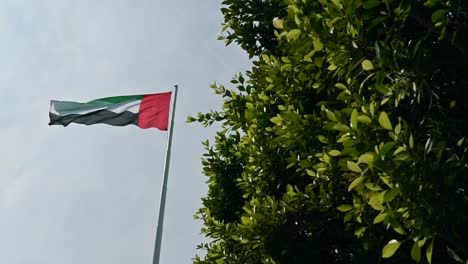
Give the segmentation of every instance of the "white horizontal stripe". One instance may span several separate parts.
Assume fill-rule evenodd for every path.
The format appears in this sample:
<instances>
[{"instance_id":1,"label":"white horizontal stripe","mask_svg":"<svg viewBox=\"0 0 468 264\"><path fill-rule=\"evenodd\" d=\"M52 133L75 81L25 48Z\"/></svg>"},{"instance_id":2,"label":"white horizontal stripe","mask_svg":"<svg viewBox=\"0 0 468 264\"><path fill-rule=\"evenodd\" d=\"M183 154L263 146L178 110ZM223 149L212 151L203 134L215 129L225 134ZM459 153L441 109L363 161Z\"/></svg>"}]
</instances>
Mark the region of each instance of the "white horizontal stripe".
<instances>
[{"instance_id":1,"label":"white horizontal stripe","mask_svg":"<svg viewBox=\"0 0 468 264\"><path fill-rule=\"evenodd\" d=\"M50 109L50 113L62 116L73 114L83 115L89 113L101 110L106 110L111 111L115 113L121 113L126 111L134 113L138 113L141 102L141 100L132 100L106 106L92 105L80 109L81 105L80 103L71 102L51 101ZM77 106L73 109L66 111L61 111L60 113L56 110L55 105L57 103L77 104Z\"/></svg>"},{"instance_id":2,"label":"white horizontal stripe","mask_svg":"<svg viewBox=\"0 0 468 264\"><path fill-rule=\"evenodd\" d=\"M118 104L113 105L107 108L106 110L111 111L115 113L121 113L126 111L134 113L138 113L140 108L141 100L131 100L133 101L129 101Z\"/></svg>"},{"instance_id":3,"label":"white horizontal stripe","mask_svg":"<svg viewBox=\"0 0 468 264\"><path fill-rule=\"evenodd\" d=\"M112 104L106 103L96 103L92 104L86 103L81 103L65 101L60 101L52 100L51 103L50 112L54 114L56 114L60 116L64 116L68 115L75 114L81 115L100 110L105 109ZM59 111L56 110L59 109Z\"/></svg>"}]
</instances>

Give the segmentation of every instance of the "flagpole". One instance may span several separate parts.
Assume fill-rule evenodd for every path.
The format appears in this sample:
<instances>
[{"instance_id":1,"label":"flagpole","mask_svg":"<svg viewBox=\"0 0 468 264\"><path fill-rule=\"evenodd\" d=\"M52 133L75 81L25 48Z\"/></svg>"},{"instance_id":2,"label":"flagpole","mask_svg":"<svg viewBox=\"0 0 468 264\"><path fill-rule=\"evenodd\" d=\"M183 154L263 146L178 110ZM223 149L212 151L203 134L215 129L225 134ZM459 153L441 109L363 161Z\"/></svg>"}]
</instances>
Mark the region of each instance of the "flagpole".
<instances>
[{"instance_id":1,"label":"flagpole","mask_svg":"<svg viewBox=\"0 0 468 264\"><path fill-rule=\"evenodd\" d=\"M153 264L159 264L162 238L163 230L164 216L166 200L167 192L167 186L169 170L171 150L173 132L176 103L178 89L178 85L175 85L174 93L174 97L172 107L172 112L170 125L168 138L166 158L165 163L163 180L159 210L158 222L157 226L155 244L153 260Z\"/></svg>"}]
</instances>

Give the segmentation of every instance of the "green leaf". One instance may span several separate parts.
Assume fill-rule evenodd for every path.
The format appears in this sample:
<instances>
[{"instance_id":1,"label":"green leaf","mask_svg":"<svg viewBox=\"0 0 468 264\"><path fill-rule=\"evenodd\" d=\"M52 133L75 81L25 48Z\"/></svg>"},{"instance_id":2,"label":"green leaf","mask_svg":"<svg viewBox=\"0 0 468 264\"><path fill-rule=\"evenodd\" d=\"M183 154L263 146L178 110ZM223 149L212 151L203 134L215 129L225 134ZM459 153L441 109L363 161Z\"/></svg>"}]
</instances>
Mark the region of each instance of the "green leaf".
<instances>
[{"instance_id":1,"label":"green leaf","mask_svg":"<svg viewBox=\"0 0 468 264\"><path fill-rule=\"evenodd\" d=\"M332 64L330 65L329 65L327 69L331 71L335 71L333 70L337 69L337 66L333 64Z\"/></svg>"},{"instance_id":2,"label":"green leaf","mask_svg":"<svg viewBox=\"0 0 468 264\"><path fill-rule=\"evenodd\" d=\"M317 136L317 138L321 143L328 144L328 140L325 136L321 135Z\"/></svg>"},{"instance_id":3,"label":"green leaf","mask_svg":"<svg viewBox=\"0 0 468 264\"><path fill-rule=\"evenodd\" d=\"M361 115L357 117L357 120L362 123L366 124L370 124L372 121L368 116L364 115Z\"/></svg>"},{"instance_id":4,"label":"green leaf","mask_svg":"<svg viewBox=\"0 0 468 264\"><path fill-rule=\"evenodd\" d=\"M186 120L186 123L191 123L197 120L193 117L192 116L188 116Z\"/></svg>"},{"instance_id":5,"label":"green leaf","mask_svg":"<svg viewBox=\"0 0 468 264\"><path fill-rule=\"evenodd\" d=\"M450 256L456 261L463 264L468 263L468 259L467 262L464 262L451 248L447 247L447 251Z\"/></svg>"},{"instance_id":6,"label":"green leaf","mask_svg":"<svg viewBox=\"0 0 468 264\"><path fill-rule=\"evenodd\" d=\"M351 121L351 125L355 131L358 127L358 123L357 118L359 114L358 113L356 109L354 109L351 114L350 123Z\"/></svg>"},{"instance_id":7,"label":"green leaf","mask_svg":"<svg viewBox=\"0 0 468 264\"><path fill-rule=\"evenodd\" d=\"M411 258L415 261L419 263L421 258L421 250L419 246L417 240L413 245L411 251Z\"/></svg>"},{"instance_id":8,"label":"green leaf","mask_svg":"<svg viewBox=\"0 0 468 264\"><path fill-rule=\"evenodd\" d=\"M341 0L331 0L334 4L336 6L340 9L344 8L343 7L340 1Z\"/></svg>"},{"instance_id":9,"label":"green leaf","mask_svg":"<svg viewBox=\"0 0 468 264\"><path fill-rule=\"evenodd\" d=\"M289 71L292 67L292 65L290 64L285 64L280 67L282 71Z\"/></svg>"},{"instance_id":10,"label":"green leaf","mask_svg":"<svg viewBox=\"0 0 468 264\"><path fill-rule=\"evenodd\" d=\"M397 189L391 189L391 190L385 193L384 197L384 201L388 203L392 201L399 193Z\"/></svg>"},{"instance_id":11,"label":"green leaf","mask_svg":"<svg viewBox=\"0 0 468 264\"><path fill-rule=\"evenodd\" d=\"M366 183L365 186L370 190L375 191L379 191L383 189L380 186L373 183Z\"/></svg>"},{"instance_id":12,"label":"green leaf","mask_svg":"<svg viewBox=\"0 0 468 264\"><path fill-rule=\"evenodd\" d=\"M458 147L462 146L463 143L465 138L464 137L462 138L461 139L457 141L457 146L460 146Z\"/></svg>"},{"instance_id":13,"label":"green leaf","mask_svg":"<svg viewBox=\"0 0 468 264\"><path fill-rule=\"evenodd\" d=\"M368 203L372 208L376 210L381 211L385 210L385 207L382 205L383 201L381 201L381 193L374 192L370 192L370 197Z\"/></svg>"},{"instance_id":14,"label":"green leaf","mask_svg":"<svg viewBox=\"0 0 468 264\"><path fill-rule=\"evenodd\" d=\"M243 225L247 225L251 223L251 222L250 218L246 216L242 216L241 219L241 221Z\"/></svg>"},{"instance_id":15,"label":"green leaf","mask_svg":"<svg viewBox=\"0 0 468 264\"><path fill-rule=\"evenodd\" d=\"M308 160L304 159L302 160L301 160L299 164L301 168L306 168L310 167L310 162Z\"/></svg>"},{"instance_id":16,"label":"green leaf","mask_svg":"<svg viewBox=\"0 0 468 264\"><path fill-rule=\"evenodd\" d=\"M450 104L450 108L453 109L456 105L456 101L451 101Z\"/></svg>"},{"instance_id":17,"label":"green leaf","mask_svg":"<svg viewBox=\"0 0 468 264\"><path fill-rule=\"evenodd\" d=\"M370 112L372 117L374 117L375 111L375 103L373 102L372 103L371 102L369 106L369 110Z\"/></svg>"},{"instance_id":18,"label":"green leaf","mask_svg":"<svg viewBox=\"0 0 468 264\"><path fill-rule=\"evenodd\" d=\"M392 125L388 116L386 113L387 112L382 111L379 117L379 124L385 129L389 130L393 130Z\"/></svg>"},{"instance_id":19,"label":"green leaf","mask_svg":"<svg viewBox=\"0 0 468 264\"><path fill-rule=\"evenodd\" d=\"M406 149L406 148L402 146L401 146L397 148L397 151L396 149L393 155L397 155L397 154L402 152L407 150Z\"/></svg>"},{"instance_id":20,"label":"green leaf","mask_svg":"<svg viewBox=\"0 0 468 264\"><path fill-rule=\"evenodd\" d=\"M359 237L360 236L365 232L367 228L365 227L360 227L356 229L354 233L355 235L355 236Z\"/></svg>"},{"instance_id":21,"label":"green leaf","mask_svg":"<svg viewBox=\"0 0 468 264\"><path fill-rule=\"evenodd\" d=\"M351 191L353 189L362 182L365 178L361 176L359 177L358 177L352 181L353 182L349 185L348 190L349 191Z\"/></svg>"},{"instance_id":22,"label":"green leaf","mask_svg":"<svg viewBox=\"0 0 468 264\"><path fill-rule=\"evenodd\" d=\"M354 212L352 211L348 211L350 212L347 212L343 218L343 222L345 223L350 221L353 217L354 216Z\"/></svg>"},{"instance_id":23,"label":"green leaf","mask_svg":"<svg viewBox=\"0 0 468 264\"><path fill-rule=\"evenodd\" d=\"M295 22L298 26L299 25L302 23L299 17L296 15L295 18Z\"/></svg>"},{"instance_id":24,"label":"green leaf","mask_svg":"<svg viewBox=\"0 0 468 264\"><path fill-rule=\"evenodd\" d=\"M358 165L359 163L363 163L367 164L372 163L374 159L374 155L370 153L365 153L361 155L358 160Z\"/></svg>"},{"instance_id":25,"label":"green leaf","mask_svg":"<svg viewBox=\"0 0 468 264\"><path fill-rule=\"evenodd\" d=\"M287 37L289 40L293 40L299 37L301 33L302 32L298 29L294 29L292 30L287 33Z\"/></svg>"},{"instance_id":26,"label":"green leaf","mask_svg":"<svg viewBox=\"0 0 468 264\"><path fill-rule=\"evenodd\" d=\"M382 142L381 145L379 154L382 156L383 156L391 150L396 144L396 142L395 142L389 141L391 142L386 142L386 143L382 145Z\"/></svg>"},{"instance_id":27,"label":"green leaf","mask_svg":"<svg viewBox=\"0 0 468 264\"><path fill-rule=\"evenodd\" d=\"M401 131L401 124L399 124L401 123L397 124L397 126L396 126L394 131L396 135L399 135Z\"/></svg>"},{"instance_id":28,"label":"green leaf","mask_svg":"<svg viewBox=\"0 0 468 264\"><path fill-rule=\"evenodd\" d=\"M425 2L424 5L425 6L432 8L433 7L440 4L441 2L441 0L429 0Z\"/></svg>"},{"instance_id":29,"label":"green leaf","mask_svg":"<svg viewBox=\"0 0 468 264\"><path fill-rule=\"evenodd\" d=\"M380 176L380 178L388 187L392 188L393 184L391 184L390 179L388 176Z\"/></svg>"},{"instance_id":30,"label":"green leaf","mask_svg":"<svg viewBox=\"0 0 468 264\"><path fill-rule=\"evenodd\" d=\"M433 23L439 22L445 18L447 11L446 9L440 9L436 11L432 14L431 19Z\"/></svg>"},{"instance_id":31,"label":"green leaf","mask_svg":"<svg viewBox=\"0 0 468 264\"><path fill-rule=\"evenodd\" d=\"M332 111L327 110L326 113L328 119L334 122L337 122L338 121L335 115Z\"/></svg>"},{"instance_id":32,"label":"green leaf","mask_svg":"<svg viewBox=\"0 0 468 264\"><path fill-rule=\"evenodd\" d=\"M282 56L281 59L284 63L289 63L287 64L291 63L291 61L288 57Z\"/></svg>"},{"instance_id":33,"label":"green leaf","mask_svg":"<svg viewBox=\"0 0 468 264\"><path fill-rule=\"evenodd\" d=\"M313 40L313 42L314 50L318 51L322 51L324 47L323 43L320 41L321 40L317 38Z\"/></svg>"},{"instance_id":34,"label":"green leaf","mask_svg":"<svg viewBox=\"0 0 468 264\"><path fill-rule=\"evenodd\" d=\"M376 224L381 222L385 219L388 214L386 213L381 213L375 217L373 223Z\"/></svg>"},{"instance_id":35,"label":"green leaf","mask_svg":"<svg viewBox=\"0 0 468 264\"><path fill-rule=\"evenodd\" d=\"M349 132L351 129L347 126L341 123L338 123L331 128L334 130L336 130L342 132Z\"/></svg>"},{"instance_id":36,"label":"green leaf","mask_svg":"<svg viewBox=\"0 0 468 264\"><path fill-rule=\"evenodd\" d=\"M391 97L386 97L388 98L383 99L380 104L381 106L385 104L386 102L387 104L387 102L390 98Z\"/></svg>"},{"instance_id":37,"label":"green leaf","mask_svg":"<svg viewBox=\"0 0 468 264\"><path fill-rule=\"evenodd\" d=\"M335 86L336 87L340 89L346 90L347 88L344 84L340 83L336 83Z\"/></svg>"},{"instance_id":38,"label":"green leaf","mask_svg":"<svg viewBox=\"0 0 468 264\"><path fill-rule=\"evenodd\" d=\"M331 150L328 154L335 157L339 155L340 155L341 152L337 150Z\"/></svg>"},{"instance_id":39,"label":"green leaf","mask_svg":"<svg viewBox=\"0 0 468 264\"><path fill-rule=\"evenodd\" d=\"M374 68L374 67L371 61L369 60L364 60L361 64L362 68L367 71L373 70Z\"/></svg>"},{"instance_id":40,"label":"green leaf","mask_svg":"<svg viewBox=\"0 0 468 264\"><path fill-rule=\"evenodd\" d=\"M345 204L343 204L337 207L337 209L338 211L343 212L347 212L355 208L351 205Z\"/></svg>"},{"instance_id":41,"label":"green leaf","mask_svg":"<svg viewBox=\"0 0 468 264\"><path fill-rule=\"evenodd\" d=\"M281 19L276 19L278 20L274 20L273 23L274 27L276 27L278 29L283 29L283 27L284 21Z\"/></svg>"},{"instance_id":42,"label":"green leaf","mask_svg":"<svg viewBox=\"0 0 468 264\"><path fill-rule=\"evenodd\" d=\"M422 239L417 241L418 244L420 248L422 248L427 240L427 238L425 237Z\"/></svg>"},{"instance_id":43,"label":"green leaf","mask_svg":"<svg viewBox=\"0 0 468 264\"><path fill-rule=\"evenodd\" d=\"M389 258L394 255L394 254L398 249L401 244L401 243L394 239L390 241L389 241L387 245L386 244L382 251L382 257L385 258Z\"/></svg>"},{"instance_id":44,"label":"green leaf","mask_svg":"<svg viewBox=\"0 0 468 264\"><path fill-rule=\"evenodd\" d=\"M434 242L434 238L432 238L431 242L427 248L426 251L426 257L429 263L430 264L432 263L433 246Z\"/></svg>"},{"instance_id":45,"label":"green leaf","mask_svg":"<svg viewBox=\"0 0 468 264\"><path fill-rule=\"evenodd\" d=\"M406 230L402 227L400 223L395 223L397 224L392 225L392 228L395 229L393 230L399 234L404 235L408 234L407 233Z\"/></svg>"},{"instance_id":46,"label":"green leaf","mask_svg":"<svg viewBox=\"0 0 468 264\"><path fill-rule=\"evenodd\" d=\"M272 122L276 124L277 125L281 125L283 120L281 116L278 115L270 119L271 121Z\"/></svg>"},{"instance_id":47,"label":"green leaf","mask_svg":"<svg viewBox=\"0 0 468 264\"><path fill-rule=\"evenodd\" d=\"M312 170L306 169L306 173L310 176L315 177L316 175L316 173Z\"/></svg>"},{"instance_id":48,"label":"green leaf","mask_svg":"<svg viewBox=\"0 0 468 264\"><path fill-rule=\"evenodd\" d=\"M358 173L362 172L362 170L357 163L351 161L347 161L347 165L348 169L354 172L358 172Z\"/></svg>"}]
</instances>

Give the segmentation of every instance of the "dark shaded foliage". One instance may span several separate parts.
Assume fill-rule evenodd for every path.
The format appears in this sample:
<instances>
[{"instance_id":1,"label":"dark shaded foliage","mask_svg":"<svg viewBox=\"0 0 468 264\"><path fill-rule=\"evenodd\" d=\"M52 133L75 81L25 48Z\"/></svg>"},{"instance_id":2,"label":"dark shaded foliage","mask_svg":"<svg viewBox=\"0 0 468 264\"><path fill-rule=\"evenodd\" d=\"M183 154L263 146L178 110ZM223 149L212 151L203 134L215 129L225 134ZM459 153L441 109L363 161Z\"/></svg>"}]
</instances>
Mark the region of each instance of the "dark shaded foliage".
<instances>
[{"instance_id":1,"label":"dark shaded foliage","mask_svg":"<svg viewBox=\"0 0 468 264\"><path fill-rule=\"evenodd\" d=\"M251 70L234 78L230 90L219 84L212 87L224 100L224 109L188 118L206 125L221 121L222 126L213 145L206 142L207 151L203 163L205 173L208 177L209 192L196 216L204 221L204 232L212 241L199 247L207 250L207 256L194 258L195 263L462 263L468 258L468 129L468 1L417 0L407 1L386 0L248 1L226 0L222 10L226 21L227 43L235 42L245 49L250 56L259 56Z\"/></svg>"}]
</instances>

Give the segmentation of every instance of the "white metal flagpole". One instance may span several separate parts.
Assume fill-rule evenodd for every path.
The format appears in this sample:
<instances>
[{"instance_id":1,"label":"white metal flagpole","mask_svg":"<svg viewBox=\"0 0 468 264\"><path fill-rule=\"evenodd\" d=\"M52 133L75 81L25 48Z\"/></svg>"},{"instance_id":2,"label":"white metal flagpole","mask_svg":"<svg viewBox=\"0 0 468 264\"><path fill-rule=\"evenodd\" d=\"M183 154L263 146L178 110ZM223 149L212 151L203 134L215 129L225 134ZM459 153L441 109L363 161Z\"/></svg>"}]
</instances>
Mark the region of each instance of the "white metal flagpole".
<instances>
[{"instance_id":1,"label":"white metal flagpole","mask_svg":"<svg viewBox=\"0 0 468 264\"><path fill-rule=\"evenodd\" d=\"M161 194L158 221L156 233L155 247L154 252L153 260L153 264L159 264L161 245L163 229L164 217L165 208L167 192L167 186L169 170L171 150L173 131L174 124L177 95L178 89L178 85L175 85L174 96L172 107L171 119L168 138L167 150L165 164Z\"/></svg>"}]
</instances>

